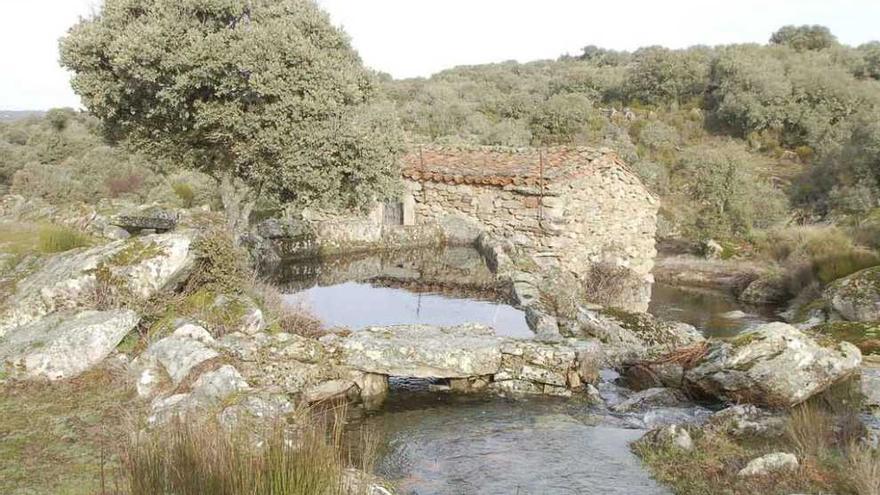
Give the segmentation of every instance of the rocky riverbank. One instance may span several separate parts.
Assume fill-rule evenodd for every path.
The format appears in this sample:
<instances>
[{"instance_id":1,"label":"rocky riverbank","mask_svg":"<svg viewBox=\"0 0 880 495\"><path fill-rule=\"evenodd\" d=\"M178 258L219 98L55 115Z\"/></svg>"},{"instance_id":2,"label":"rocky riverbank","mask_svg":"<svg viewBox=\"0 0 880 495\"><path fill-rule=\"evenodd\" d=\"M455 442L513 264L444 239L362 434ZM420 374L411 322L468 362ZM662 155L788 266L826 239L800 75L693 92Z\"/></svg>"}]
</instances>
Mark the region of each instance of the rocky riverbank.
<instances>
[{"instance_id":1,"label":"rocky riverbank","mask_svg":"<svg viewBox=\"0 0 880 495\"><path fill-rule=\"evenodd\" d=\"M697 402L712 409L735 405L747 409L715 413L710 425L726 420L734 430L771 431L790 413L860 376L864 346L817 337L823 333L778 322L759 326L728 340L705 339L694 327L640 313L583 303L581 292L524 269L514 250L485 237L477 242L502 287L507 287L535 331L534 341L500 337L487 327L414 325L369 328L359 332L318 330L307 318L286 314L275 295L253 283L242 261L246 258L218 228L223 220L207 211L130 209L91 223L105 225L87 246L52 254L21 256L3 270L4 303L0 309L0 358L3 383L54 382L60 387L112 364L142 407L148 431L174 422L176 418L209 418L226 426L295 416L300 410L341 403L376 411L389 396L391 378L427 378L438 393L499 395L512 398L535 396L568 397L605 407L612 415ZM872 318L876 293L870 270L833 284L824 293L824 322L847 317ZM652 432L635 449L663 474L662 467L651 452L685 452L708 447L709 433L688 422ZM761 477L763 472L793 470L808 457L784 453L741 466L745 478ZM704 285L740 287L746 278L763 276L749 266L734 273L705 266L700 271ZM608 373L620 373L619 383L632 389L618 399L603 393ZM674 280L675 263L660 263L661 279Z\"/></svg>"}]
</instances>

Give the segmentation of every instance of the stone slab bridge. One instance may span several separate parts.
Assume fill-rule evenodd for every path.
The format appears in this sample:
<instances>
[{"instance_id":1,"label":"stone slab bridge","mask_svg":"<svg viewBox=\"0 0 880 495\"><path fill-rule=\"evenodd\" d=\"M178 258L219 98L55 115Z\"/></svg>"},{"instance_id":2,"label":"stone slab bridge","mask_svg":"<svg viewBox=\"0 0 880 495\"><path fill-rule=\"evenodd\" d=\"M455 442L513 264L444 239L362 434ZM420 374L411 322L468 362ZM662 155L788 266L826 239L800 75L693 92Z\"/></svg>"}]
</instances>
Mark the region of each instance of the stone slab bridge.
<instances>
[{"instance_id":1,"label":"stone slab bridge","mask_svg":"<svg viewBox=\"0 0 880 495\"><path fill-rule=\"evenodd\" d=\"M545 343L496 336L492 328L476 325L441 327L422 325L369 328L351 335L341 342L341 360L344 365L368 374L384 378L385 387L371 387L373 395L387 393L387 377L446 379L453 390L466 392L484 390L507 394L541 394L567 397L583 389L583 384L595 381L601 361L601 345L595 340L568 339L559 343ZM377 397L364 397L366 403Z\"/></svg>"}]
</instances>

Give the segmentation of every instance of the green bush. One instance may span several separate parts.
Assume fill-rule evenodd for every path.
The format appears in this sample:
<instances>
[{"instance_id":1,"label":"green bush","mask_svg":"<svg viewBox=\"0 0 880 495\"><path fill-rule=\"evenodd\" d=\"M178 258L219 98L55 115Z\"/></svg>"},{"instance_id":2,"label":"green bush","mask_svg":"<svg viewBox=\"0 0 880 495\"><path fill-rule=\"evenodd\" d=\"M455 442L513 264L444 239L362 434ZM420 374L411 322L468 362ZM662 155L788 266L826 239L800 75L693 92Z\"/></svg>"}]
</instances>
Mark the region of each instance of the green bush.
<instances>
[{"instance_id":1,"label":"green bush","mask_svg":"<svg viewBox=\"0 0 880 495\"><path fill-rule=\"evenodd\" d=\"M195 193L193 189L188 183L178 182L171 185L174 192L181 201L185 208L190 208L194 205Z\"/></svg>"},{"instance_id":2,"label":"green bush","mask_svg":"<svg viewBox=\"0 0 880 495\"><path fill-rule=\"evenodd\" d=\"M194 244L194 249L196 253L196 265L187 283L187 292L207 291L216 294L240 294L245 288L250 286L251 275L247 272L247 253L236 246L230 234L222 229L212 229L199 237Z\"/></svg>"},{"instance_id":3,"label":"green bush","mask_svg":"<svg viewBox=\"0 0 880 495\"><path fill-rule=\"evenodd\" d=\"M756 228L765 228L780 220L784 215L786 204L785 195L758 175L752 156L742 147L732 142L713 145L700 145L684 150L676 167L672 172L675 176L672 188L687 206L680 211L688 211L687 216L681 219L684 226L696 238L722 238L746 235Z\"/></svg>"}]
</instances>

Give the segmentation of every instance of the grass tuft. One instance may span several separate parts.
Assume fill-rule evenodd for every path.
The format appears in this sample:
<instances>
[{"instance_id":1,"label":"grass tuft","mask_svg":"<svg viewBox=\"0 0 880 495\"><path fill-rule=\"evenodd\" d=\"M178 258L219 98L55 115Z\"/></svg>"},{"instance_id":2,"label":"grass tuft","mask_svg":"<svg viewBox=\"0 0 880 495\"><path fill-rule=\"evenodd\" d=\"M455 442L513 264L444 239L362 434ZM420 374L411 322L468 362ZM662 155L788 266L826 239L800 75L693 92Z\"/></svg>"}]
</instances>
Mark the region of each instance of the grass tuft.
<instances>
[{"instance_id":1,"label":"grass tuft","mask_svg":"<svg viewBox=\"0 0 880 495\"><path fill-rule=\"evenodd\" d=\"M38 247L39 251L49 254L63 252L82 247L90 246L91 242L91 238L87 235L81 233L67 227L55 226L44 226L39 230L38 237Z\"/></svg>"}]
</instances>

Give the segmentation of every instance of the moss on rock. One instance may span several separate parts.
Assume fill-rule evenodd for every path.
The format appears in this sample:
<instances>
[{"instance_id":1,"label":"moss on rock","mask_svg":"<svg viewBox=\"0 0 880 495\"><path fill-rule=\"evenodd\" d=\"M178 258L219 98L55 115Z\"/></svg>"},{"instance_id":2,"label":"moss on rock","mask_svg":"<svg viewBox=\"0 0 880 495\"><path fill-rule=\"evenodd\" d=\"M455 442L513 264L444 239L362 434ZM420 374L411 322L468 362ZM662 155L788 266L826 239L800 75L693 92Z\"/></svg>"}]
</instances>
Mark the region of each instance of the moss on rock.
<instances>
[{"instance_id":1,"label":"moss on rock","mask_svg":"<svg viewBox=\"0 0 880 495\"><path fill-rule=\"evenodd\" d=\"M880 323L870 323L838 321L823 324L812 328L811 332L815 334L821 341L822 337L833 340L834 342L845 341L849 342L857 346L864 355L880 355Z\"/></svg>"}]
</instances>

